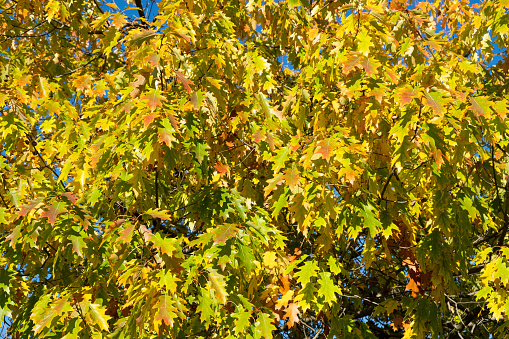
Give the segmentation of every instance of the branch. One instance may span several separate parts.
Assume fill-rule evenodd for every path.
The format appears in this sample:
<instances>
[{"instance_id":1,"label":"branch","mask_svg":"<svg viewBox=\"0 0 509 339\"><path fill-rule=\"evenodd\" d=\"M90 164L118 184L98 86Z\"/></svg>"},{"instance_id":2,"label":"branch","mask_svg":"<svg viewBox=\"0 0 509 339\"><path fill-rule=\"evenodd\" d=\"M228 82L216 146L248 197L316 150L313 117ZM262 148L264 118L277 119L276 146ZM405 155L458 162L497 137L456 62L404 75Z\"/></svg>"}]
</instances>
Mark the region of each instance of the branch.
<instances>
[{"instance_id":1,"label":"branch","mask_svg":"<svg viewBox=\"0 0 509 339\"><path fill-rule=\"evenodd\" d=\"M383 197L391 179L394 174L394 168L393 168L383 188L379 198L379 206L381 203L383 199L384 201L384 198Z\"/></svg>"},{"instance_id":2,"label":"branch","mask_svg":"<svg viewBox=\"0 0 509 339\"><path fill-rule=\"evenodd\" d=\"M155 171L155 178L154 182L155 190L155 207L158 208L159 208L159 202L158 183L158 173L157 164L154 169ZM156 233L160 230L161 222L159 218L154 218L153 221L154 232Z\"/></svg>"},{"instance_id":3,"label":"branch","mask_svg":"<svg viewBox=\"0 0 509 339\"><path fill-rule=\"evenodd\" d=\"M136 5L139 17L142 24L146 25L147 20L143 9L142 1L140 0L135 0L135 5Z\"/></svg>"}]
</instances>

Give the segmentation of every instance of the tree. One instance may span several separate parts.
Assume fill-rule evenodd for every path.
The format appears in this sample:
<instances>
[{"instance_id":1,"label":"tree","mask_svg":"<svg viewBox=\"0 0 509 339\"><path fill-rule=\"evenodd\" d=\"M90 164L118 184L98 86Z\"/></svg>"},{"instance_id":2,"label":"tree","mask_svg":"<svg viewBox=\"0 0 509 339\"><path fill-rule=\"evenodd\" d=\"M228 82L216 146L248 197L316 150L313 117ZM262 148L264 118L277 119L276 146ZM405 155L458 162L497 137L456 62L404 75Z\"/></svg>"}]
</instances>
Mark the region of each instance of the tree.
<instances>
[{"instance_id":1,"label":"tree","mask_svg":"<svg viewBox=\"0 0 509 339\"><path fill-rule=\"evenodd\" d=\"M477 338L506 337L509 313L509 230L509 140L507 112L509 58L507 51L509 1L486 1L473 5L457 0L411 3L396 0L314 1L136 1L125 8L100 1L40 0L0 1L1 112L0 121L0 238L0 314L4 322L3 334L15 338L146 338L239 338Z\"/></svg>"}]
</instances>

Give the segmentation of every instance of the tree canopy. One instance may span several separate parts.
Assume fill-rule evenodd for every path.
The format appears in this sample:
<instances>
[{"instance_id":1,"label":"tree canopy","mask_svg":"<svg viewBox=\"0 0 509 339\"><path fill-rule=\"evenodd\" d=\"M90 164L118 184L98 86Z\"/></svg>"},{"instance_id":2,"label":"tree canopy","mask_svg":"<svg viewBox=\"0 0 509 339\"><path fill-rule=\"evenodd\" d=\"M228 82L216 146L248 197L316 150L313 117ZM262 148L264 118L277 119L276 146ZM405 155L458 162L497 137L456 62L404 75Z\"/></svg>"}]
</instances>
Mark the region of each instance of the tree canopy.
<instances>
[{"instance_id":1,"label":"tree canopy","mask_svg":"<svg viewBox=\"0 0 509 339\"><path fill-rule=\"evenodd\" d=\"M57 0L0 0L0 316L3 326L1 334L16 338L484 338L505 338L509 333L509 167L508 72L509 0L484 1L473 5L464 0L406 2L398 0L179 1L175 0L118 2Z\"/></svg>"}]
</instances>

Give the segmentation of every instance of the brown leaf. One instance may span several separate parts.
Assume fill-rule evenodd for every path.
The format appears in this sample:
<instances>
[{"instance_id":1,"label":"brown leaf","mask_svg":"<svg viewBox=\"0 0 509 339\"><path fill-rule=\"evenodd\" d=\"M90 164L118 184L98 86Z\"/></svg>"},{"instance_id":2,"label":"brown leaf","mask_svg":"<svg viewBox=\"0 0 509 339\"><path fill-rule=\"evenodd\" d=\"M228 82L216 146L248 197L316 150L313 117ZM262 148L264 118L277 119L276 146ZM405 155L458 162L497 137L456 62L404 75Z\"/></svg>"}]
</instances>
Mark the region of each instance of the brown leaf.
<instances>
[{"instance_id":1,"label":"brown leaf","mask_svg":"<svg viewBox=\"0 0 509 339\"><path fill-rule=\"evenodd\" d=\"M403 316L398 316L393 319L393 321L390 326L392 327L393 331L398 332L396 331L400 331L399 330L404 328L403 321Z\"/></svg>"}]
</instances>

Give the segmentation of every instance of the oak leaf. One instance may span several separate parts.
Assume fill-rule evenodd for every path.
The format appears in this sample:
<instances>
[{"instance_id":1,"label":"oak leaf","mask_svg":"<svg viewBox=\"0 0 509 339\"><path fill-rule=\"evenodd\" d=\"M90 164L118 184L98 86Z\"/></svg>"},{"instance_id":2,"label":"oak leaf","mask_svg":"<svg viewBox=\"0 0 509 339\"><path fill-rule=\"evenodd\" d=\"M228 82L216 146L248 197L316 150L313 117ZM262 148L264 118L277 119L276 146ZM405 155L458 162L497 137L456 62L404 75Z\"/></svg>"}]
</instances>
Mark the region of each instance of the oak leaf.
<instances>
[{"instance_id":1,"label":"oak leaf","mask_svg":"<svg viewBox=\"0 0 509 339\"><path fill-rule=\"evenodd\" d=\"M299 315L300 313L299 308L297 303L291 303L286 307L285 311L285 315L282 319L288 319L288 327L291 328L297 323L299 322Z\"/></svg>"},{"instance_id":2,"label":"oak leaf","mask_svg":"<svg viewBox=\"0 0 509 339\"><path fill-rule=\"evenodd\" d=\"M49 206L48 210L42 213L41 212L41 217L47 217L49 222L52 226L55 224L57 216L62 213L66 212L65 205L67 205L63 202L55 202L50 206Z\"/></svg>"}]
</instances>

